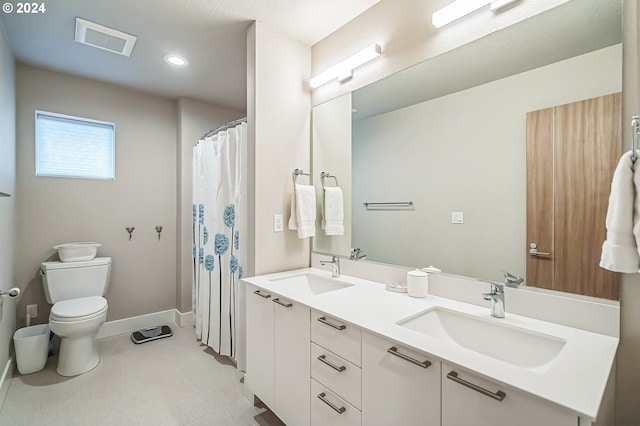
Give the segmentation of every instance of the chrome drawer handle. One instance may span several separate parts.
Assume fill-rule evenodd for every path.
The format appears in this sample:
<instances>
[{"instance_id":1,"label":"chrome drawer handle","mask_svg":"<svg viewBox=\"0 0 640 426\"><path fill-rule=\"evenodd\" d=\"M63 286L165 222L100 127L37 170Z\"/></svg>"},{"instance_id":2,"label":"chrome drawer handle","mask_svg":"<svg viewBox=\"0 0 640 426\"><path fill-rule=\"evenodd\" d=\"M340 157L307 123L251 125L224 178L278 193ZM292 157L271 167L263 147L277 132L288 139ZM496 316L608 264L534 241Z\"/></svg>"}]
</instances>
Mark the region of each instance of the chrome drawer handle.
<instances>
[{"instance_id":1,"label":"chrome drawer handle","mask_svg":"<svg viewBox=\"0 0 640 426\"><path fill-rule=\"evenodd\" d=\"M431 366L431 362L427 360L423 361L420 361L413 358L407 355L403 354L399 352L397 347L393 346L387 350L387 352L402 359L412 363L426 369L430 366Z\"/></svg>"},{"instance_id":2,"label":"chrome drawer handle","mask_svg":"<svg viewBox=\"0 0 640 426\"><path fill-rule=\"evenodd\" d=\"M345 413L346 409L347 408L343 407L338 407L326 399L326 395L323 391L323 393L320 393L317 397L326 404L334 410L339 414Z\"/></svg>"},{"instance_id":3,"label":"chrome drawer handle","mask_svg":"<svg viewBox=\"0 0 640 426\"><path fill-rule=\"evenodd\" d=\"M278 304L284 307L289 308L293 306L292 303L288 302L286 303L282 302L279 298L275 298L274 300L273 298L273 302Z\"/></svg>"},{"instance_id":4,"label":"chrome drawer handle","mask_svg":"<svg viewBox=\"0 0 640 426\"><path fill-rule=\"evenodd\" d=\"M269 298L272 296L269 294L262 294L260 290L257 290L253 292L255 294L261 297L265 298Z\"/></svg>"},{"instance_id":5,"label":"chrome drawer handle","mask_svg":"<svg viewBox=\"0 0 640 426\"><path fill-rule=\"evenodd\" d=\"M453 381L462 385L478 392L482 394L498 401L502 401L506 397L506 393L500 390L495 393L481 387L458 377L458 372L452 371L447 374L447 378Z\"/></svg>"},{"instance_id":6,"label":"chrome drawer handle","mask_svg":"<svg viewBox=\"0 0 640 426\"><path fill-rule=\"evenodd\" d=\"M327 365L335 370L339 372L342 372L346 370L346 367L344 366L338 366L334 364L327 360L325 355L321 355L317 357L318 360Z\"/></svg>"},{"instance_id":7,"label":"chrome drawer handle","mask_svg":"<svg viewBox=\"0 0 640 426\"><path fill-rule=\"evenodd\" d=\"M342 324L338 325L333 324L328 321L327 321L326 317L319 317L317 320L322 323L327 325L338 330L342 330L346 329L346 325Z\"/></svg>"}]
</instances>

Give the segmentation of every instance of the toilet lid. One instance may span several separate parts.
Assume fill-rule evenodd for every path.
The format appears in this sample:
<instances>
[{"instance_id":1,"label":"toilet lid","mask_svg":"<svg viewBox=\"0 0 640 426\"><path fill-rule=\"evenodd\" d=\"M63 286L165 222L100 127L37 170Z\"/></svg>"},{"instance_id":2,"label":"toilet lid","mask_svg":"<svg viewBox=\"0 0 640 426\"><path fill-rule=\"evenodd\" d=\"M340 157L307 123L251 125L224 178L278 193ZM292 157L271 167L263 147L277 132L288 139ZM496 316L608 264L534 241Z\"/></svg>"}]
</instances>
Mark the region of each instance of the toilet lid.
<instances>
[{"instance_id":1,"label":"toilet lid","mask_svg":"<svg viewBox=\"0 0 640 426\"><path fill-rule=\"evenodd\" d=\"M100 296L93 296L82 298L72 299L58 302L54 304L51 310L51 316L59 318L74 318L87 316L96 314L107 309L107 303L106 299Z\"/></svg>"}]
</instances>

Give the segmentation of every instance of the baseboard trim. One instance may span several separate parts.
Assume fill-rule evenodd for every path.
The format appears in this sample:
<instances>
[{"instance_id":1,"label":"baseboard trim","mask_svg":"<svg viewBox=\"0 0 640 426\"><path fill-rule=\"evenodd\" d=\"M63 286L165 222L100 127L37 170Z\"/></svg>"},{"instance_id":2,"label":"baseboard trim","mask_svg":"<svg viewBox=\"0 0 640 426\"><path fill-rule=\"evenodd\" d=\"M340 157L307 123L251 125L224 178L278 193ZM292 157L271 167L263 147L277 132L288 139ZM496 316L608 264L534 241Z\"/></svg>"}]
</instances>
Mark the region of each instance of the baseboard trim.
<instances>
[{"instance_id":1,"label":"baseboard trim","mask_svg":"<svg viewBox=\"0 0 640 426\"><path fill-rule=\"evenodd\" d=\"M0 379L0 412L2 410L4 403L10 384L10 379L12 378L14 369L13 358L9 358L6 364Z\"/></svg>"},{"instance_id":2,"label":"baseboard trim","mask_svg":"<svg viewBox=\"0 0 640 426\"><path fill-rule=\"evenodd\" d=\"M116 336L117 335L130 333L134 331L155 326L174 323L181 327L192 326L194 321L192 312L182 313L173 308L169 310L133 317L106 322L101 328L97 335L98 339Z\"/></svg>"},{"instance_id":3,"label":"baseboard trim","mask_svg":"<svg viewBox=\"0 0 640 426\"><path fill-rule=\"evenodd\" d=\"M176 324L177 324L181 327L187 327L191 326L191 327L195 325L195 317L192 311L191 311L184 313L179 312L181 311L176 310Z\"/></svg>"}]
</instances>

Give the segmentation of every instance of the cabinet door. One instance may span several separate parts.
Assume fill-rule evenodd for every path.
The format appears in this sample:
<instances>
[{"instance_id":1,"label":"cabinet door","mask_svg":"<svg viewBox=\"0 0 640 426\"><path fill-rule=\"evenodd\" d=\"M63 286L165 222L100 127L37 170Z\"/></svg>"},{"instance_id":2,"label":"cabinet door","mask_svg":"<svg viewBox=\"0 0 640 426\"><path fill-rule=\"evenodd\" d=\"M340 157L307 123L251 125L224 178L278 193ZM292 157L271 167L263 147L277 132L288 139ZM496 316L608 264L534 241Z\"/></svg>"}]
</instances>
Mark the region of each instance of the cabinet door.
<instances>
[{"instance_id":1,"label":"cabinet door","mask_svg":"<svg viewBox=\"0 0 640 426\"><path fill-rule=\"evenodd\" d=\"M310 308L294 303L276 296L272 304L274 309L275 319L275 337L274 341L275 365L275 413L287 425L301 426L310 424Z\"/></svg>"},{"instance_id":2,"label":"cabinet door","mask_svg":"<svg viewBox=\"0 0 640 426\"><path fill-rule=\"evenodd\" d=\"M443 362L442 367L442 426L458 426L462 425L487 426L505 425L514 426L576 426L578 422L578 416L559 406L526 393L509 388Z\"/></svg>"},{"instance_id":3,"label":"cabinet door","mask_svg":"<svg viewBox=\"0 0 640 426\"><path fill-rule=\"evenodd\" d=\"M246 379L246 386L271 409L275 410L274 399L274 309L270 294L251 285L246 285Z\"/></svg>"},{"instance_id":4,"label":"cabinet door","mask_svg":"<svg viewBox=\"0 0 640 426\"><path fill-rule=\"evenodd\" d=\"M440 361L429 357L417 351L408 349L378 336L363 332L362 337L362 424L369 426L401 425L405 426L420 425L440 425L441 398L440 393Z\"/></svg>"}]
</instances>

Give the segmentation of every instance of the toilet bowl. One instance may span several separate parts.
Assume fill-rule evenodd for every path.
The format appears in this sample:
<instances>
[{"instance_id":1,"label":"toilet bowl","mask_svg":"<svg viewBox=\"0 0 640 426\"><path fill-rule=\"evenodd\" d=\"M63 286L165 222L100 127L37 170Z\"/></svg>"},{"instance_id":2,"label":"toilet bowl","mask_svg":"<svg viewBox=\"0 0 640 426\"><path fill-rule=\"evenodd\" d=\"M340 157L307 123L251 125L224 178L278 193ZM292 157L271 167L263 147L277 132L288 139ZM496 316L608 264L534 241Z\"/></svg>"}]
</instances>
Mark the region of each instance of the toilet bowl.
<instances>
[{"instance_id":1,"label":"toilet bowl","mask_svg":"<svg viewBox=\"0 0 640 426\"><path fill-rule=\"evenodd\" d=\"M99 363L96 338L98 331L106 319L108 306L105 297L109 285L111 266L111 257L97 257L91 260L70 262L52 261L42 263L40 271L46 299L52 306L49 321L50 329L61 338L57 372L63 376L72 376L84 373L96 367Z\"/></svg>"},{"instance_id":2,"label":"toilet bowl","mask_svg":"<svg viewBox=\"0 0 640 426\"><path fill-rule=\"evenodd\" d=\"M101 326L106 320L108 306L106 299L100 296L86 297L61 301L54 304L51 310L49 324L51 331L61 338L60 349L57 368L57 372L62 376L75 376L91 370L97 366L100 360L97 348L96 336Z\"/></svg>"}]
</instances>

